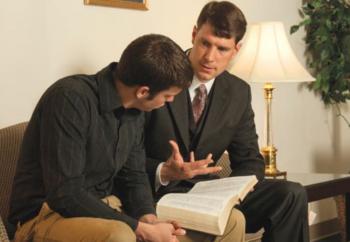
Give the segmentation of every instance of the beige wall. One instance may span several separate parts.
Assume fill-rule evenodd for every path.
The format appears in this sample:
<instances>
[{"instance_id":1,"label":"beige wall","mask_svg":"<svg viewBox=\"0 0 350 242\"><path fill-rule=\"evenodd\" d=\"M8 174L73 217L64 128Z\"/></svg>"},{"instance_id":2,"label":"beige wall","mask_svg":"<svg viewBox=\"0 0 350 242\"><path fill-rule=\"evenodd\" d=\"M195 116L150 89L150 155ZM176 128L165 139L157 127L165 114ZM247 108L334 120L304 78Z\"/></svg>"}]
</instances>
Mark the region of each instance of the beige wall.
<instances>
[{"instance_id":1,"label":"beige wall","mask_svg":"<svg viewBox=\"0 0 350 242\"><path fill-rule=\"evenodd\" d=\"M184 48L191 47L191 31L200 9L208 0L149 0L149 11L143 11L83 5L83 0L46 0L24 1L0 0L0 78L0 128L29 119L32 111L42 92L57 79L66 75L77 73L93 73L112 61L117 60L125 46L139 35L150 33L159 33L167 35L172 38ZM350 130L343 121L336 117L332 109L326 109L317 96L297 84L278 84L275 93L273 106L274 140L278 150L278 164L280 169L292 172L349 172ZM245 13L249 22L268 20L282 20L288 28L299 21L297 10L301 5L301 0L233 0ZM256 122L259 135L263 137L264 105L263 101L262 86L258 84L252 84L253 96L253 104L256 114ZM298 57L303 62L304 43L302 40L303 32L288 37ZM349 105L344 105L344 113L350 118Z\"/></svg>"}]
</instances>

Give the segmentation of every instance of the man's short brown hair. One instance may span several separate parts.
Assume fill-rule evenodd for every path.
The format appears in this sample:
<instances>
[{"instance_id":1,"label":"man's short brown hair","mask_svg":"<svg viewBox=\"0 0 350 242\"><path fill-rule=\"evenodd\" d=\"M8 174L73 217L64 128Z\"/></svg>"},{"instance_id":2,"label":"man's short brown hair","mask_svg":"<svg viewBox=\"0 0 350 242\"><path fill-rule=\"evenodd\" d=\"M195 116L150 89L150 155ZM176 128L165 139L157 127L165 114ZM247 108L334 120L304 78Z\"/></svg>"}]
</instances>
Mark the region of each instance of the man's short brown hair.
<instances>
[{"instance_id":1,"label":"man's short brown hair","mask_svg":"<svg viewBox=\"0 0 350 242\"><path fill-rule=\"evenodd\" d=\"M237 6L230 2L226 1L216 2L218 1L213 1L206 4L203 8L197 20L197 28L200 29L203 24L208 23L214 28L214 34L219 37L230 38L234 37L236 44L243 38L246 28L247 22L241 10Z\"/></svg>"},{"instance_id":2,"label":"man's short brown hair","mask_svg":"<svg viewBox=\"0 0 350 242\"><path fill-rule=\"evenodd\" d=\"M187 56L181 48L176 43L166 36L155 34L148 34L140 37L131 42L123 52L117 67L115 75L116 79L128 86L148 86L150 90L150 95L151 97L162 91L170 88L171 87L178 87L182 89L187 88L191 84L193 77L193 71L189 60Z\"/></svg>"}]
</instances>

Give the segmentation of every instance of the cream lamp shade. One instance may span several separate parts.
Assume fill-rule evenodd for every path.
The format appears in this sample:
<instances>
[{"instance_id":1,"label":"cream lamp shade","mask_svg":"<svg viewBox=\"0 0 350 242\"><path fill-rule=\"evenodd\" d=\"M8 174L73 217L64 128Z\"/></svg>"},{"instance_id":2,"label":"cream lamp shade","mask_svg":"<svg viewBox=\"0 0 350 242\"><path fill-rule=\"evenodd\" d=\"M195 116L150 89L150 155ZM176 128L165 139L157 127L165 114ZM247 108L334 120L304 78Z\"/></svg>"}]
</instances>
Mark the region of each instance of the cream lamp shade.
<instances>
[{"instance_id":1,"label":"cream lamp shade","mask_svg":"<svg viewBox=\"0 0 350 242\"><path fill-rule=\"evenodd\" d=\"M294 53L288 41L283 24L282 22L262 22L250 25L244 38L242 47L235 58L234 58L230 72L247 81L264 83L269 82L306 82L313 81L314 79L299 62Z\"/></svg>"}]
</instances>

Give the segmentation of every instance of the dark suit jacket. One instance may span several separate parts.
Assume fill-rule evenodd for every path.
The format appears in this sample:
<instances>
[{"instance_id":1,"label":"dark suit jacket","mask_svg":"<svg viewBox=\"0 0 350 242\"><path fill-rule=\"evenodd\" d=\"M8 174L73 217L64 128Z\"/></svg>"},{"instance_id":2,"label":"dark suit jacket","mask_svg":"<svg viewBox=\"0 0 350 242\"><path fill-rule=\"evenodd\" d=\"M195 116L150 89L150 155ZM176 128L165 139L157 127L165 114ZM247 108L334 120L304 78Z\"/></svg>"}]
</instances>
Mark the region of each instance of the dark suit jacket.
<instances>
[{"instance_id":1,"label":"dark suit jacket","mask_svg":"<svg viewBox=\"0 0 350 242\"><path fill-rule=\"evenodd\" d=\"M203 128L199 138L198 143L194 150L196 159L202 159L206 157L208 153L212 153L214 161L218 160L226 149L229 153L231 167L233 171L231 175L241 175L256 174L259 179L263 179L264 173L264 162L259 150L257 142L257 137L254 120L254 114L251 105L251 93L249 85L237 77L232 75L225 71L217 77L211 91L211 100L209 104L206 117L203 123ZM147 162L146 164L151 183L154 186L155 175L158 164L167 160L171 154L171 148L168 142L171 139L177 141L183 156L188 160L190 140L189 125L189 118L188 91L184 90L180 94L176 96L174 102L168 103L163 107L146 114L145 142L147 157ZM168 186L160 189L161 194L177 191L186 191L180 189L185 183L174 182Z\"/></svg>"}]
</instances>

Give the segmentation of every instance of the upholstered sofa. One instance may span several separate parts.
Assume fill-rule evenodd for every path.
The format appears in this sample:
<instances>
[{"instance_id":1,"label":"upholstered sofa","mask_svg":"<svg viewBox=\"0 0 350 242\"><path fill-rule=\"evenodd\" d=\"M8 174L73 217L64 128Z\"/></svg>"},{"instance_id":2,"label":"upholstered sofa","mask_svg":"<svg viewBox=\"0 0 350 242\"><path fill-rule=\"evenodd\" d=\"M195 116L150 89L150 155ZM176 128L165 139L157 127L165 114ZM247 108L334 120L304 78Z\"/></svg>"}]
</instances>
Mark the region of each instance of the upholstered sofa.
<instances>
[{"instance_id":1,"label":"upholstered sofa","mask_svg":"<svg viewBox=\"0 0 350 242\"><path fill-rule=\"evenodd\" d=\"M12 186L13 179L16 167L17 160L24 132L28 122L24 122L15 125L0 129L0 241L8 241L8 235L13 235L14 229L9 226L6 219L8 215L9 207L9 203Z\"/></svg>"}]
</instances>

